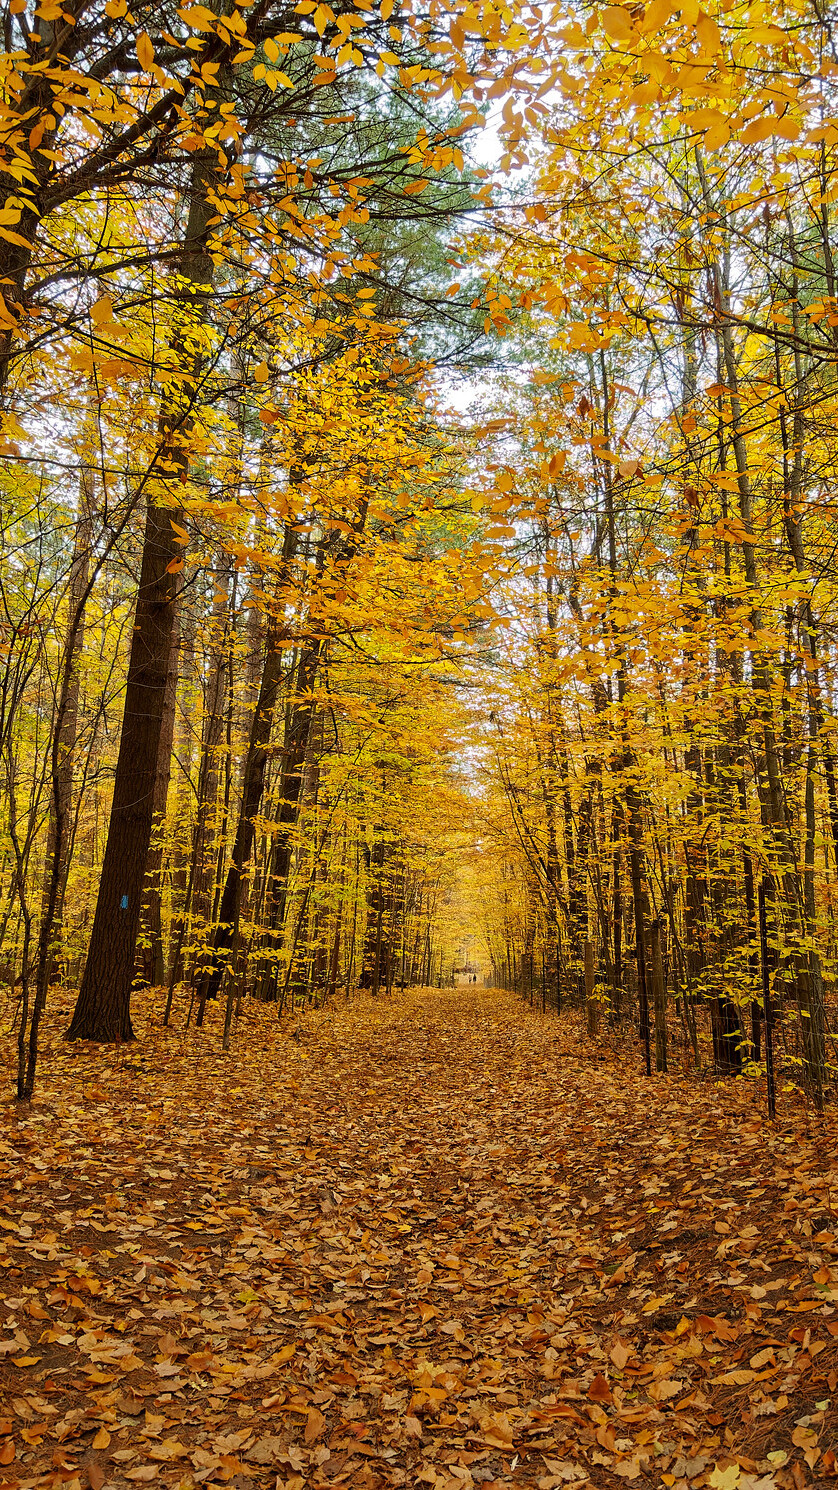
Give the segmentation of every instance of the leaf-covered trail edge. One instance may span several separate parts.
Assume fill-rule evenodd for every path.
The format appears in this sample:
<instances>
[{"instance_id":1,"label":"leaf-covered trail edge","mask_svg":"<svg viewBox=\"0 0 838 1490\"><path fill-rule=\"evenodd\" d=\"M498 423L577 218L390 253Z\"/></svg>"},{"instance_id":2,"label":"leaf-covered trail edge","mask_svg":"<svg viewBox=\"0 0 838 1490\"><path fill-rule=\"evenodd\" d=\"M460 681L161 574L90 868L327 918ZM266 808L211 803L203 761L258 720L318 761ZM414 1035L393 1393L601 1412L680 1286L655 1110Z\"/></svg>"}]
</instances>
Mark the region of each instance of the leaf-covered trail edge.
<instances>
[{"instance_id":1,"label":"leaf-covered trail edge","mask_svg":"<svg viewBox=\"0 0 838 1490\"><path fill-rule=\"evenodd\" d=\"M535 1015L509 996L467 988L336 1007L280 1030L264 1005L242 1022L233 1052L223 1057L216 1034L159 1030L150 1019L142 1043L120 1049L62 1045L58 1008L47 1039L43 1092L29 1109L9 1105L2 1113L0 1464L6 1485L76 1490L156 1482L173 1487L230 1482L239 1489L333 1486L610 1486L626 1483L770 1490L827 1483L836 1472L838 1360L838 1192L834 1119L808 1127L804 1115L770 1126L755 1109L752 1088L646 1079L577 1044L571 1025Z\"/></svg>"}]
</instances>

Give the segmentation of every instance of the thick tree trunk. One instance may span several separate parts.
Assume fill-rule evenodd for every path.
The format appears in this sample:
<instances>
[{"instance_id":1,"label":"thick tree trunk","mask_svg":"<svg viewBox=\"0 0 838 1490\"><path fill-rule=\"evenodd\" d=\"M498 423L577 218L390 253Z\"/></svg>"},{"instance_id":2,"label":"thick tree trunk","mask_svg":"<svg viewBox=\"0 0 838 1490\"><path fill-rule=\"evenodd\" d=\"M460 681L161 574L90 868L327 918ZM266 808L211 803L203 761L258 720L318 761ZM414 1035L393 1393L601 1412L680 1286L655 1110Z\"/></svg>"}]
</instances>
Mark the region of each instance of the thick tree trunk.
<instances>
[{"instance_id":1,"label":"thick tree trunk","mask_svg":"<svg viewBox=\"0 0 838 1490\"><path fill-rule=\"evenodd\" d=\"M149 489L140 579L129 660L122 729L107 840L92 931L81 987L67 1038L113 1042L133 1039L130 1004L146 866L154 816L154 802L170 672L182 551L178 532L183 514L175 493L188 466L188 433L196 387L196 366L190 367L175 400L160 416L161 454ZM215 159L201 153L193 169L190 207L180 272L195 294L185 305L201 319L213 273L213 262L204 248L209 221L215 210L207 196L216 172Z\"/></svg>"},{"instance_id":2,"label":"thick tree trunk","mask_svg":"<svg viewBox=\"0 0 838 1490\"><path fill-rule=\"evenodd\" d=\"M172 523L181 517L180 509L149 502L143 556L111 816L94 921L83 980L67 1038L106 1041L132 1040L130 1001L147 856L154 815L154 796L169 674L177 585L170 566L177 557Z\"/></svg>"}]
</instances>

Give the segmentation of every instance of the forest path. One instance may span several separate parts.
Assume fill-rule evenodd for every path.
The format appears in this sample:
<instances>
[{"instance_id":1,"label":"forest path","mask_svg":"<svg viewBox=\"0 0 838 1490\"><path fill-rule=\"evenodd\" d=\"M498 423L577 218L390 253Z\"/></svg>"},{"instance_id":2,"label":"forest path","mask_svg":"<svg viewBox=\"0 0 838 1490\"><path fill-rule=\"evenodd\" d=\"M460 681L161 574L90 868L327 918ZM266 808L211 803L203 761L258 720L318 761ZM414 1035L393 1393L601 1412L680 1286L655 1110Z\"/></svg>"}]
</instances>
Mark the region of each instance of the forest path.
<instances>
[{"instance_id":1,"label":"forest path","mask_svg":"<svg viewBox=\"0 0 838 1490\"><path fill-rule=\"evenodd\" d=\"M0 1348L0 1458L7 1484L83 1487L231 1482L235 1487L431 1487L678 1485L744 1490L824 1484L835 1468L838 1347L835 1133L762 1121L751 1090L641 1078L608 1051L578 1047L572 1025L537 1016L510 996L465 987L314 1011L282 1033L265 1005L246 1016L230 1056L221 1055L216 1032L162 1031L149 1020L142 1043L120 1050L62 1045L56 1018L47 1039L41 1093L31 1109L5 1108L0 1135L4 1187L0 1281L8 1327Z\"/></svg>"}]
</instances>

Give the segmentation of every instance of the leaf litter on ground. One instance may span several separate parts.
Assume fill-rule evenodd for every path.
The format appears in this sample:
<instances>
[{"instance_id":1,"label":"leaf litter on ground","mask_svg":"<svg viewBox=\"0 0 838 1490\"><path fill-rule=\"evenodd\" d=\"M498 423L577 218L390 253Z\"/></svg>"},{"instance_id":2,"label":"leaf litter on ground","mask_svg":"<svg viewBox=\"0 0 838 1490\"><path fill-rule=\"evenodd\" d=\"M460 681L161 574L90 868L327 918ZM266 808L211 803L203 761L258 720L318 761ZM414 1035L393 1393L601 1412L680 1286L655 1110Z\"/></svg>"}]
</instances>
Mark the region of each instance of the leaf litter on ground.
<instances>
[{"instance_id":1,"label":"leaf litter on ground","mask_svg":"<svg viewBox=\"0 0 838 1490\"><path fill-rule=\"evenodd\" d=\"M647 1485L736 1490L799 1490L828 1483L838 1473L838 1178L833 1117L816 1125L799 1112L771 1126L756 1108L753 1086L641 1077L608 1051L579 1044L573 1022L540 1017L511 996L469 988L362 1001L296 1016L290 1031L267 1005L249 1009L226 1056L216 1031L161 1030L147 1000L142 1043L122 1048L64 1045L58 1005L47 1030L43 1085L32 1107L6 1106L0 1131L0 1385L0 1485L7 1490L90 1490L156 1483L177 1490L230 1483L237 1490L417 1486L446 1490Z\"/></svg>"}]
</instances>

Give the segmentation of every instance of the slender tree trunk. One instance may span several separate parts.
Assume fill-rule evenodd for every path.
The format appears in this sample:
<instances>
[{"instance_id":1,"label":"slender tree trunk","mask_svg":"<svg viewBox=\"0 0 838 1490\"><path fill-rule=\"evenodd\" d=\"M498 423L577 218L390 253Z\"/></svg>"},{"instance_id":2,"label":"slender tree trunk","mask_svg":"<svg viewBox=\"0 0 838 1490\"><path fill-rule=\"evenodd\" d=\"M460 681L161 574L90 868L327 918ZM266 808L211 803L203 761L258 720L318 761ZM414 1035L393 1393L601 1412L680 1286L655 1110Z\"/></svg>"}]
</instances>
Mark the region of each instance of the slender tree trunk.
<instances>
[{"instance_id":1,"label":"slender tree trunk","mask_svg":"<svg viewBox=\"0 0 838 1490\"><path fill-rule=\"evenodd\" d=\"M584 980L586 1000L587 1020L587 1033L590 1038L596 1038L599 1028L599 1011L595 996L595 982L596 974L595 951L594 943L587 938L584 943Z\"/></svg>"},{"instance_id":2,"label":"slender tree trunk","mask_svg":"<svg viewBox=\"0 0 838 1490\"><path fill-rule=\"evenodd\" d=\"M620 1022L622 1011L623 955L622 945L623 915L622 886L622 845L624 814L622 801L616 791L613 796L611 820L612 858L612 905L613 975L612 996L614 1017Z\"/></svg>"},{"instance_id":3,"label":"slender tree trunk","mask_svg":"<svg viewBox=\"0 0 838 1490\"><path fill-rule=\"evenodd\" d=\"M140 932L141 946L137 969L138 980L152 987L162 987L166 977L162 921L163 875L167 807L171 774L172 751L174 740L176 701L179 666L178 640L179 636L178 599L176 594L174 601L175 611L170 650L152 805L153 817L140 916Z\"/></svg>"},{"instance_id":4,"label":"slender tree trunk","mask_svg":"<svg viewBox=\"0 0 838 1490\"><path fill-rule=\"evenodd\" d=\"M661 919L656 919L650 924L651 971L655 1016L654 1020L655 1034L655 1066L657 1071L665 1073L667 1069L666 989L661 944Z\"/></svg>"},{"instance_id":5,"label":"slender tree trunk","mask_svg":"<svg viewBox=\"0 0 838 1490\"><path fill-rule=\"evenodd\" d=\"M258 699L252 722L245 763L241 805L231 859L221 897L209 966L202 983L198 1019L200 1026L206 999L216 997L222 981L227 954L232 943L241 893L243 871L250 858L255 835L255 820L261 805L269 753L269 745L275 710L284 672L281 627L275 620L269 625L267 646ZM286 544L289 540L289 529L286 534Z\"/></svg>"},{"instance_id":6,"label":"slender tree trunk","mask_svg":"<svg viewBox=\"0 0 838 1490\"><path fill-rule=\"evenodd\" d=\"M79 665L84 643L84 612L89 583L94 481L89 455L86 449L82 455L79 479L79 503L68 597L68 625L64 653L64 677L59 686L62 719L56 732L57 744L53 788L51 792L41 916L50 919L51 946L47 976L50 983L57 982L60 976L58 949L69 865L74 771L80 688ZM93 404L88 412L86 445L93 442Z\"/></svg>"},{"instance_id":7,"label":"slender tree trunk","mask_svg":"<svg viewBox=\"0 0 838 1490\"><path fill-rule=\"evenodd\" d=\"M823 716L818 660L818 632L810 597L800 601L799 616L802 643L811 660L806 675L808 741L805 752L804 815L803 920L807 944L799 954L799 995L808 1078L818 1104L822 1105L825 1074L825 1018L822 968L816 942L815 845L816 828L815 787L819 741ZM803 462L805 374L800 348L800 323L796 241L793 226L788 219L790 250L793 269L791 301L795 335L793 388L791 392L792 428L789 432L786 411L780 407L779 420L784 459L784 531L797 574L805 574L806 562L803 539L801 502L804 484ZM775 357L778 388L783 388L779 341L775 336Z\"/></svg>"},{"instance_id":8,"label":"slender tree trunk","mask_svg":"<svg viewBox=\"0 0 838 1490\"><path fill-rule=\"evenodd\" d=\"M304 771L310 741L313 707L311 694L321 660L322 644L319 640L310 640L300 648L292 699L288 707L279 781L277 826L270 853L263 918L270 938L275 942L282 930L293 853L294 833L299 817L304 787ZM259 997L269 998L276 985L275 971L270 966L263 971L259 987Z\"/></svg>"}]
</instances>

